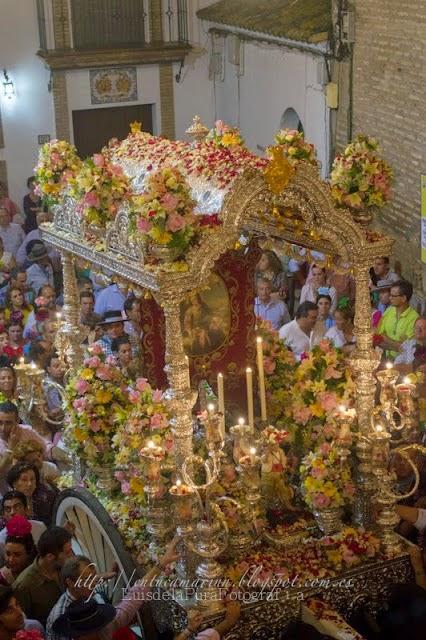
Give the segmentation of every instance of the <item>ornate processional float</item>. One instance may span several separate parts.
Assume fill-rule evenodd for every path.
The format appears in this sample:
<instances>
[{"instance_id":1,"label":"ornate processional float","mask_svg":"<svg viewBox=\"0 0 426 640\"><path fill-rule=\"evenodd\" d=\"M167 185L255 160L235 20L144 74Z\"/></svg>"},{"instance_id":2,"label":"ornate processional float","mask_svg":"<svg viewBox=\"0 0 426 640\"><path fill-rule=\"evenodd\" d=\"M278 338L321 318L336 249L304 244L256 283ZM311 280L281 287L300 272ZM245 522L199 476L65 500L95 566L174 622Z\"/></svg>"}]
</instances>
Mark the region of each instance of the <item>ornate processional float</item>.
<instances>
[{"instance_id":1,"label":"ornate processional float","mask_svg":"<svg viewBox=\"0 0 426 640\"><path fill-rule=\"evenodd\" d=\"M319 252L353 274L356 288L354 331L357 345L349 360L354 384L353 403L330 410L331 437L315 452L306 454L296 475L307 505L312 506L330 549L313 533L311 577L353 576L352 588L308 589L306 583L297 592L321 596L343 611L363 587L365 599L376 603L387 589L385 583L412 579L407 552L393 530L398 521L392 508L398 497L393 495L388 466L393 415L385 406L393 392L395 407L400 406L399 437L407 424L412 429L411 383L407 381L408 394L397 388L393 371L382 372L380 402L376 403L378 357L372 345L369 271L374 259L391 254L392 241L369 230L366 209L347 209L341 191L338 207L329 184L320 179L311 145L304 143L297 132L281 132L267 159L255 156L244 147L238 132L218 123L210 133L196 117L189 131L194 143L161 139L142 132L136 122L125 141L112 140L102 153L82 163L70 145L55 142L45 149L38 168L40 190L56 204L53 223L43 225L42 237L61 251L64 282L64 320L60 332L59 348L72 373L84 371L86 385L96 378L98 367L114 368L112 363L98 361L96 352L84 359L80 329L75 262L109 274L115 283L144 297L151 294L164 313L167 392L157 395L144 378L137 381L130 400L111 396L115 413L121 401L126 407L113 424L120 431L118 447L143 432L137 456L130 461L137 469L151 544L148 551L154 555L173 529L167 519L168 505L173 505L177 527L185 552L177 571L181 576L205 579L195 601L214 617L223 610L218 584L233 573L238 576L238 562L256 541L272 545L273 552L251 556L249 563L269 561L269 572L276 573L283 553L284 576L292 577L287 567L304 559L293 555L295 542L310 539L315 522L299 517L294 527L278 526L262 534L267 484L279 493L286 511L292 512L294 492L273 473L283 474L289 452L286 430L269 423L263 351L276 337L246 334L248 417L229 429L225 400L229 375L217 374L217 396L206 386L199 401L201 412L194 429L196 395L191 380L181 308L190 295L203 290L222 255L241 251L252 242L266 245L281 243ZM243 629L266 628L270 638L292 618L300 616L301 602L295 597L283 608L284 588L279 602L260 603L244 612L242 625L229 637L246 637ZM341 507L351 482L348 463L353 445L353 478L357 486L352 512L354 526L376 527L382 544L373 535L351 528L341 529L339 518L318 503L312 478L328 473L334 487L328 502ZM173 435L173 454L166 453L162 442L145 431L154 410L165 419ZM351 547L364 548L365 567L357 557L352 563L331 563L332 550ZM71 500L68 510L59 504L58 521L71 516L85 531L94 529L86 503L84 519L77 514ZM260 420L254 420L253 377L257 353ZM72 387L73 415L86 416L83 394ZM104 371L102 390L110 394L108 384L121 387L115 373ZM325 351L312 356L338 370L337 357ZM175 598L173 607L177 629L185 617ZM226 510L247 525L232 531ZM102 489L100 465L91 464L96 486ZM383 509L374 526L373 505L379 501ZM160 627L168 615L161 605L157 611ZM319 379L318 395L327 389ZM331 466L341 471L332 477ZM338 176L333 191L339 191ZM376 586L379 573L383 584ZM219 483L223 494L215 493ZM106 495L112 488L104 485Z\"/></svg>"}]
</instances>

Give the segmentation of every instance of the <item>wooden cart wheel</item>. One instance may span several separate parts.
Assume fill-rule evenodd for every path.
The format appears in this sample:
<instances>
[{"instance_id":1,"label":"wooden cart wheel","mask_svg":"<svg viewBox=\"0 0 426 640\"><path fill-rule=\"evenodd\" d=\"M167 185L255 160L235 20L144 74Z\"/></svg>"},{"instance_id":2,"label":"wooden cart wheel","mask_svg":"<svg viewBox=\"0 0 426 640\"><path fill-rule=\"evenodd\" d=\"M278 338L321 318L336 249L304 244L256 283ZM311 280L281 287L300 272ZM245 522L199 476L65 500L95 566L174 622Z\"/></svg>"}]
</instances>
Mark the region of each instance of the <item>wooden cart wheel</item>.
<instances>
[{"instance_id":1,"label":"wooden cart wheel","mask_svg":"<svg viewBox=\"0 0 426 640\"><path fill-rule=\"evenodd\" d=\"M108 598L114 603L121 600L123 596L122 589L134 582L141 574L124 545L120 535L107 512L97 499L87 490L79 487L63 490L57 498L54 508L54 522L61 527L68 521L75 525L75 532L72 543L74 552L86 556L92 560L100 573L109 572L115 563L119 566L118 579L108 582Z\"/></svg>"}]
</instances>

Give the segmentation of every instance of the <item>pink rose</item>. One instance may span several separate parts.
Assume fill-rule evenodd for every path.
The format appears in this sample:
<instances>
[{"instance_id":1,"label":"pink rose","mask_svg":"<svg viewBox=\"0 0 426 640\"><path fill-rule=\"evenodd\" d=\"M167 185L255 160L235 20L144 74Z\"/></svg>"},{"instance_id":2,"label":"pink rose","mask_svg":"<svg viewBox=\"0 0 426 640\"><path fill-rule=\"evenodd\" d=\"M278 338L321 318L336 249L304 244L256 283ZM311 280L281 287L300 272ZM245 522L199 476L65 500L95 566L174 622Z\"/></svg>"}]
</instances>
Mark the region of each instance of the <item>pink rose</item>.
<instances>
[{"instance_id":1,"label":"pink rose","mask_svg":"<svg viewBox=\"0 0 426 640\"><path fill-rule=\"evenodd\" d=\"M108 381L113 379L113 375L111 370L109 366L105 365L101 365L97 370L96 372L96 376L101 380Z\"/></svg>"},{"instance_id":2,"label":"pink rose","mask_svg":"<svg viewBox=\"0 0 426 640\"><path fill-rule=\"evenodd\" d=\"M90 387L88 381L81 379L79 379L76 383L75 385L77 392L81 395L87 392Z\"/></svg>"},{"instance_id":3,"label":"pink rose","mask_svg":"<svg viewBox=\"0 0 426 640\"><path fill-rule=\"evenodd\" d=\"M121 483L121 489L123 494L125 495L129 495L130 493L130 486L129 482L126 481Z\"/></svg>"},{"instance_id":4,"label":"pink rose","mask_svg":"<svg viewBox=\"0 0 426 640\"><path fill-rule=\"evenodd\" d=\"M319 509L328 507L330 503L330 498L321 493L319 493L315 495L313 499L313 506Z\"/></svg>"},{"instance_id":5,"label":"pink rose","mask_svg":"<svg viewBox=\"0 0 426 640\"><path fill-rule=\"evenodd\" d=\"M82 413L86 407L87 402L85 398L77 398L73 403L73 407L77 412L78 413Z\"/></svg>"},{"instance_id":6,"label":"pink rose","mask_svg":"<svg viewBox=\"0 0 426 640\"><path fill-rule=\"evenodd\" d=\"M90 427L93 432L97 432L101 430L101 425L100 421L96 420L92 420L90 424Z\"/></svg>"},{"instance_id":7,"label":"pink rose","mask_svg":"<svg viewBox=\"0 0 426 640\"><path fill-rule=\"evenodd\" d=\"M98 209L100 206L100 202L99 197L97 193L93 191L89 191L84 197L84 204L90 207L92 207Z\"/></svg>"},{"instance_id":8,"label":"pink rose","mask_svg":"<svg viewBox=\"0 0 426 640\"><path fill-rule=\"evenodd\" d=\"M221 135L223 135L225 126L223 120L217 120L215 124L216 133L220 136Z\"/></svg>"},{"instance_id":9,"label":"pink rose","mask_svg":"<svg viewBox=\"0 0 426 640\"><path fill-rule=\"evenodd\" d=\"M148 233L152 227L152 225L150 221L145 219L146 218L139 218L137 221L137 228L140 232L144 233Z\"/></svg>"},{"instance_id":10,"label":"pink rose","mask_svg":"<svg viewBox=\"0 0 426 640\"><path fill-rule=\"evenodd\" d=\"M331 344L329 340L328 339L324 339L320 341L318 346L323 353L326 353L331 351Z\"/></svg>"},{"instance_id":11,"label":"pink rose","mask_svg":"<svg viewBox=\"0 0 426 640\"><path fill-rule=\"evenodd\" d=\"M129 401L133 404L138 404L140 400L140 393L132 389L131 389L128 394Z\"/></svg>"},{"instance_id":12,"label":"pink rose","mask_svg":"<svg viewBox=\"0 0 426 640\"><path fill-rule=\"evenodd\" d=\"M125 480L126 477L124 472L121 470L114 472L114 474L115 478L119 481L121 482Z\"/></svg>"},{"instance_id":13,"label":"pink rose","mask_svg":"<svg viewBox=\"0 0 426 640\"><path fill-rule=\"evenodd\" d=\"M87 359L85 362L85 364L89 367L93 368L97 368L101 363L101 361L99 357L97 356L92 356L92 357Z\"/></svg>"},{"instance_id":14,"label":"pink rose","mask_svg":"<svg viewBox=\"0 0 426 640\"><path fill-rule=\"evenodd\" d=\"M93 157L93 161L96 167L104 167L105 165L105 159L103 155L101 154L94 154Z\"/></svg>"},{"instance_id":15,"label":"pink rose","mask_svg":"<svg viewBox=\"0 0 426 640\"><path fill-rule=\"evenodd\" d=\"M108 169L112 175L117 176L121 176L123 175L123 171L121 167L117 165L109 164L108 167Z\"/></svg>"},{"instance_id":16,"label":"pink rose","mask_svg":"<svg viewBox=\"0 0 426 640\"><path fill-rule=\"evenodd\" d=\"M324 456L328 456L331 450L331 448L330 444L326 443L324 443L319 447L320 453Z\"/></svg>"},{"instance_id":17,"label":"pink rose","mask_svg":"<svg viewBox=\"0 0 426 640\"><path fill-rule=\"evenodd\" d=\"M166 224L166 230L173 232L177 232L185 227L185 221L183 217L179 214L173 212L168 215L168 218Z\"/></svg>"},{"instance_id":18,"label":"pink rose","mask_svg":"<svg viewBox=\"0 0 426 640\"><path fill-rule=\"evenodd\" d=\"M171 211L175 210L179 202L179 198L170 193L166 193L161 199L160 201L166 211Z\"/></svg>"},{"instance_id":19,"label":"pink rose","mask_svg":"<svg viewBox=\"0 0 426 640\"><path fill-rule=\"evenodd\" d=\"M294 419L300 424L306 424L311 417L312 416L311 411L308 407L302 407L297 409L293 411Z\"/></svg>"},{"instance_id":20,"label":"pink rose","mask_svg":"<svg viewBox=\"0 0 426 640\"><path fill-rule=\"evenodd\" d=\"M102 346L98 343L93 343L89 349L89 350L92 354L99 355L103 353L103 351Z\"/></svg>"},{"instance_id":21,"label":"pink rose","mask_svg":"<svg viewBox=\"0 0 426 640\"><path fill-rule=\"evenodd\" d=\"M150 386L147 379L143 378L138 378L136 381L136 388L141 392L143 392L151 388L150 387Z\"/></svg>"},{"instance_id":22,"label":"pink rose","mask_svg":"<svg viewBox=\"0 0 426 640\"><path fill-rule=\"evenodd\" d=\"M108 355L105 359L105 363L108 365L113 366L117 366L117 361L115 356L113 355Z\"/></svg>"},{"instance_id":23,"label":"pink rose","mask_svg":"<svg viewBox=\"0 0 426 640\"><path fill-rule=\"evenodd\" d=\"M326 369L324 373L324 377L326 380L333 379L338 379L342 377L342 373L340 372L332 366L331 365L326 368Z\"/></svg>"},{"instance_id":24,"label":"pink rose","mask_svg":"<svg viewBox=\"0 0 426 640\"><path fill-rule=\"evenodd\" d=\"M152 399L153 403L157 403L161 402L163 394L161 390L157 389L153 392Z\"/></svg>"},{"instance_id":25,"label":"pink rose","mask_svg":"<svg viewBox=\"0 0 426 640\"><path fill-rule=\"evenodd\" d=\"M150 422L150 426L152 429L161 428L164 426L164 417L162 414L156 413L151 416Z\"/></svg>"},{"instance_id":26,"label":"pink rose","mask_svg":"<svg viewBox=\"0 0 426 640\"><path fill-rule=\"evenodd\" d=\"M338 401L336 394L332 392L321 392L318 396L319 401L322 408L326 411L332 411L337 407Z\"/></svg>"}]
</instances>

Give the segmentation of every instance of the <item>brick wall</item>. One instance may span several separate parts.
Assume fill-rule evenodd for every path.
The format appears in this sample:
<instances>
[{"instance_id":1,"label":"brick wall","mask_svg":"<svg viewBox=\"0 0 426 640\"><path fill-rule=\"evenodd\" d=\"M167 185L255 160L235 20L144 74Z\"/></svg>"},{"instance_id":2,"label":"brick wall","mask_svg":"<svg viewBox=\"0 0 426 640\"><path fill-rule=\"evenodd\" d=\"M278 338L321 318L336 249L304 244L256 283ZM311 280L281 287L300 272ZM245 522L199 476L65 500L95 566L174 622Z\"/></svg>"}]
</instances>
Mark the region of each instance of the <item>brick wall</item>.
<instances>
[{"instance_id":1,"label":"brick wall","mask_svg":"<svg viewBox=\"0 0 426 640\"><path fill-rule=\"evenodd\" d=\"M175 125L174 102L174 88L173 65L170 63L159 64L160 84L161 116L161 134L170 139L175 139Z\"/></svg>"},{"instance_id":2,"label":"brick wall","mask_svg":"<svg viewBox=\"0 0 426 640\"><path fill-rule=\"evenodd\" d=\"M417 291L426 295L426 265L421 265L420 254L420 174L426 172L426 57L426 0L355 0L356 20L356 41L354 51L353 118L353 134L364 133L379 138L385 156L394 169L396 181L392 203L377 215L378 226L382 226L384 231L396 238L395 257L401 261L404 276L412 281Z\"/></svg>"},{"instance_id":3,"label":"brick wall","mask_svg":"<svg viewBox=\"0 0 426 640\"><path fill-rule=\"evenodd\" d=\"M71 44L69 7L68 0L52 0L53 26L54 30L55 48L62 49L70 48Z\"/></svg>"},{"instance_id":4,"label":"brick wall","mask_svg":"<svg viewBox=\"0 0 426 640\"><path fill-rule=\"evenodd\" d=\"M70 129L68 111L67 86L66 83L66 71L53 71L53 95L56 131L56 137L61 140L70 140Z\"/></svg>"}]
</instances>

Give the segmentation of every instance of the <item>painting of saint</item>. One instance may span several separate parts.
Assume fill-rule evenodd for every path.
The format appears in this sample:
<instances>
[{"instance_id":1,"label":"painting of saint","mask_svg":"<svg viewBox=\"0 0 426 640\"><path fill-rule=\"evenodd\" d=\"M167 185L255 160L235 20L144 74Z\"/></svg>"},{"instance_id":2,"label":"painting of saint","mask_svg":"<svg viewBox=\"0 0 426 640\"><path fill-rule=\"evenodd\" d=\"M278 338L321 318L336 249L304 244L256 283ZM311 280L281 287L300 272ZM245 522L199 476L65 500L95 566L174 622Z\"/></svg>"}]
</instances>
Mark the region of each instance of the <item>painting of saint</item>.
<instances>
[{"instance_id":1,"label":"painting of saint","mask_svg":"<svg viewBox=\"0 0 426 640\"><path fill-rule=\"evenodd\" d=\"M185 352L190 357L202 356L213 352L220 348L226 341L229 334L231 319L229 294L224 281L219 275L212 273L204 290L189 293L186 299L181 306L181 321Z\"/></svg>"}]
</instances>

